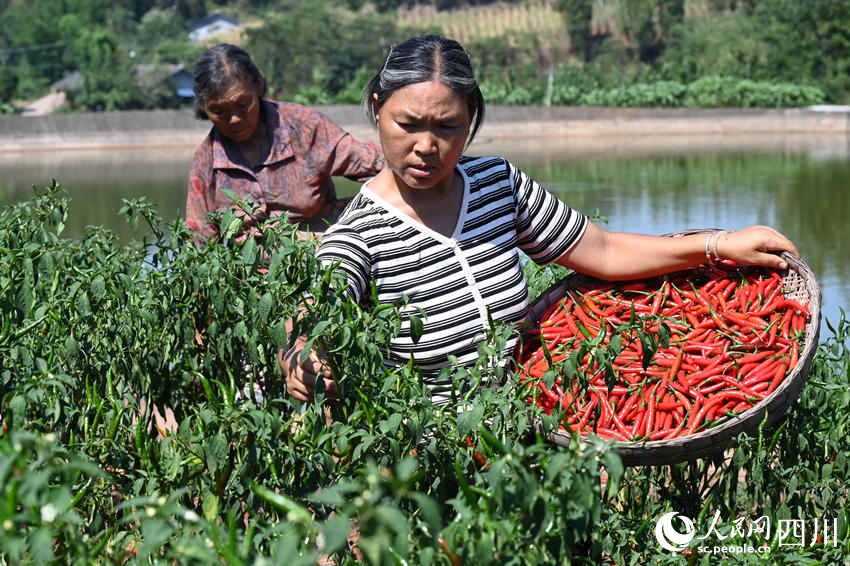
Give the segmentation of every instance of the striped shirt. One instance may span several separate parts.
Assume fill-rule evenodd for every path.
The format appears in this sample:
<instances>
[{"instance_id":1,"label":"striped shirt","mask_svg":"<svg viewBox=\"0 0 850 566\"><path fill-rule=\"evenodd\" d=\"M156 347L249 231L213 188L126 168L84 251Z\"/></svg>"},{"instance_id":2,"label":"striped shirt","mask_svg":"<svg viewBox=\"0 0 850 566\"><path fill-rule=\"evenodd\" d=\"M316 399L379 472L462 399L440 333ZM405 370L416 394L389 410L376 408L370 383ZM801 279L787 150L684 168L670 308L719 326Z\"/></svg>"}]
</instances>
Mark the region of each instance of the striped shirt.
<instances>
[{"instance_id":1,"label":"striped shirt","mask_svg":"<svg viewBox=\"0 0 850 566\"><path fill-rule=\"evenodd\" d=\"M437 404L448 402L451 383L438 380L439 369L451 364L450 355L462 366L478 359L477 346L489 326L488 317L509 323L525 320L529 301L518 249L539 264L553 263L578 241L587 226L587 217L566 205L504 159L492 157L462 157L457 167L464 181L464 195L457 224L450 238L437 233L393 207L365 184L335 225L327 230L316 255L326 264L338 261L349 282L348 292L357 300L370 297L373 280L381 304L404 304L401 331L390 345L389 365L405 364L411 357L420 368ZM415 344L411 336L410 315L420 316L420 307L425 314L421 339ZM507 344L506 356L516 345L515 339Z\"/></svg>"}]
</instances>

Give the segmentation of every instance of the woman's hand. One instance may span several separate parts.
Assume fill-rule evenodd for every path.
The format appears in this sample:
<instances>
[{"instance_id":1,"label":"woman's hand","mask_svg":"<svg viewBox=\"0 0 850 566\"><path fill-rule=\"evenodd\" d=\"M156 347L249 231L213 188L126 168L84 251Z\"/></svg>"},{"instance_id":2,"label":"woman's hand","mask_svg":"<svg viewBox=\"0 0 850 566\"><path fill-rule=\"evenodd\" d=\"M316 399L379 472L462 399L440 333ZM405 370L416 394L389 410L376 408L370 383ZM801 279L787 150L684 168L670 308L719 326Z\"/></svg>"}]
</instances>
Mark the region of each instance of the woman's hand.
<instances>
[{"instance_id":1,"label":"woman's hand","mask_svg":"<svg viewBox=\"0 0 850 566\"><path fill-rule=\"evenodd\" d=\"M331 380L331 373L315 351L311 351L303 363L298 363L302 352L306 347L306 340L302 337L298 337L292 347L287 350L281 349L278 356L278 362L286 378L286 385L288 394L301 402L313 402L318 379L323 379L326 397L333 399L338 398L338 393L335 381Z\"/></svg>"},{"instance_id":2,"label":"woman's hand","mask_svg":"<svg viewBox=\"0 0 850 566\"><path fill-rule=\"evenodd\" d=\"M753 226L742 230L720 234L712 239L711 250L712 256L716 255L718 259L730 260L740 264L749 265L762 265L782 269L787 268L787 264L780 255L770 252L786 251L799 258L799 252L793 243L783 235L774 229L766 226Z\"/></svg>"}]
</instances>

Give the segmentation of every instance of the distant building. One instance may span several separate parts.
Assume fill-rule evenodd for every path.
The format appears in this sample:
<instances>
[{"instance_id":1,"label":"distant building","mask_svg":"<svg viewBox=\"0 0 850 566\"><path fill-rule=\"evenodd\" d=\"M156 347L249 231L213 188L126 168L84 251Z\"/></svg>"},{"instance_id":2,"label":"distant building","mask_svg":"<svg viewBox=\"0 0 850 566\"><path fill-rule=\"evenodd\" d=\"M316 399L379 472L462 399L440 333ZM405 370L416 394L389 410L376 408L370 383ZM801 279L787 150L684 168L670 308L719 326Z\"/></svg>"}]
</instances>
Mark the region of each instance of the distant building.
<instances>
[{"instance_id":1,"label":"distant building","mask_svg":"<svg viewBox=\"0 0 850 566\"><path fill-rule=\"evenodd\" d=\"M181 64L138 64L133 67L137 85L143 88L151 89L164 83L169 84L180 98L184 100L188 100L194 98L193 84L193 75Z\"/></svg>"},{"instance_id":2,"label":"distant building","mask_svg":"<svg viewBox=\"0 0 850 566\"><path fill-rule=\"evenodd\" d=\"M216 12L204 18L197 20L190 25L189 34L189 38L192 43L197 45L222 34L238 29L240 25L239 21Z\"/></svg>"},{"instance_id":3,"label":"distant building","mask_svg":"<svg viewBox=\"0 0 850 566\"><path fill-rule=\"evenodd\" d=\"M84 82L84 77L80 71L74 71L61 79L53 83L49 86L49 90L55 93L69 91L78 92L82 89Z\"/></svg>"}]
</instances>

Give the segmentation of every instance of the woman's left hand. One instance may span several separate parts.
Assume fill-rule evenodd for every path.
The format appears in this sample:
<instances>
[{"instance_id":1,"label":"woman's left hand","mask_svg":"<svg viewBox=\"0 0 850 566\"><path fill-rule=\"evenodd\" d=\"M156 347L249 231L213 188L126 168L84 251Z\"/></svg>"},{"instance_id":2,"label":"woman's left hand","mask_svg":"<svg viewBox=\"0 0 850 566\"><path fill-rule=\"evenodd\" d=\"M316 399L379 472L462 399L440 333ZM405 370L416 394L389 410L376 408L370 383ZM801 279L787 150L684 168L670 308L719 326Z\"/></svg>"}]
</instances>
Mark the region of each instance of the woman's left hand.
<instances>
[{"instance_id":1,"label":"woman's left hand","mask_svg":"<svg viewBox=\"0 0 850 566\"><path fill-rule=\"evenodd\" d=\"M762 265L782 269L787 268L787 263L777 252L785 251L799 258L799 253L795 245L787 238L775 229L765 226L752 226L741 230L733 232L721 233L711 240L711 254L719 259L729 260L744 265Z\"/></svg>"}]
</instances>

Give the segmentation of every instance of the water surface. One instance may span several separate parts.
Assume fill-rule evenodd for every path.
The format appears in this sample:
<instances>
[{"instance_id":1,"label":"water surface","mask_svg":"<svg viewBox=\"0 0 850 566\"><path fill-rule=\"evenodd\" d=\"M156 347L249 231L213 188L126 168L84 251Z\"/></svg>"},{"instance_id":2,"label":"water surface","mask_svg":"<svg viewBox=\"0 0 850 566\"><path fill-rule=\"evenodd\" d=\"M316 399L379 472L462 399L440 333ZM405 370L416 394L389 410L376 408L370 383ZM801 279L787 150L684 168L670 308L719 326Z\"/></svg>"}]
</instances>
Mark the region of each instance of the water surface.
<instances>
[{"instance_id":1,"label":"water surface","mask_svg":"<svg viewBox=\"0 0 850 566\"><path fill-rule=\"evenodd\" d=\"M658 234L693 228L714 227L735 230L754 224L772 225L793 239L815 274L823 294L823 316L837 322L841 308L850 305L850 190L850 155L847 138L840 137L804 144L799 137L783 138L774 136L742 145L741 139L657 140L607 139L552 141L511 140L498 143L482 140L470 151L505 155L571 206L591 215L596 211L607 219L607 229ZM34 185L41 187L56 179L68 190L72 198L66 237L79 237L88 225L103 225L115 231L125 241L133 236L123 219L117 215L123 199L145 197L155 204L166 222L183 214L192 148L138 150L33 152L0 154L0 206L28 198ZM354 195L358 185L342 179L337 188L341 195Z\"/></svg>"}]
</instances>

